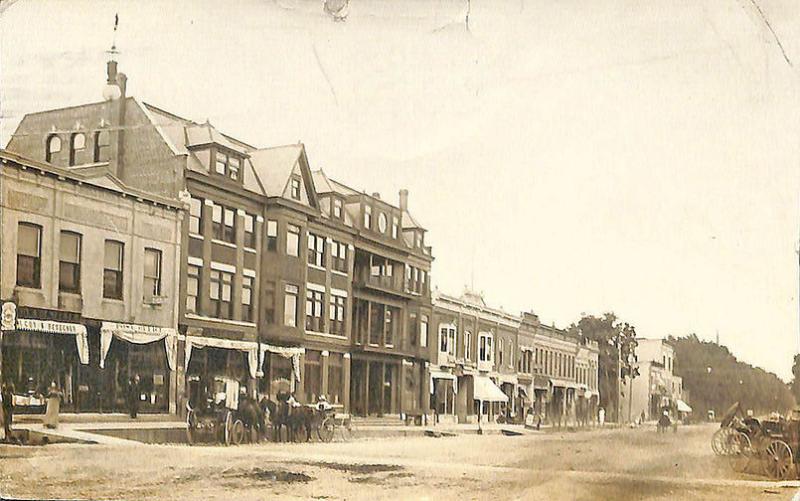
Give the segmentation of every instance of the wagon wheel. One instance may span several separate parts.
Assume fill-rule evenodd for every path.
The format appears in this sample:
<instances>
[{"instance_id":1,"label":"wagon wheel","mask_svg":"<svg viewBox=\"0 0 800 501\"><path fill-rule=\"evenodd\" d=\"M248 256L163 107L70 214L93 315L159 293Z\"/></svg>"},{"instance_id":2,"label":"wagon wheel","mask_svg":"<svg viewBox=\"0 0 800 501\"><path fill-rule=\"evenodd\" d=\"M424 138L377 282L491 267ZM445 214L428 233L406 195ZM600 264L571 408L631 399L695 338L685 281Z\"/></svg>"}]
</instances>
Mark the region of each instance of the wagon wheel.
<instances>
[{"instance_id":1,"label":"wagon wheel","mask_svg":"<svg viewBox=\"0 0 800 501\"><path fill-rule=\"evenodd\" d=\"M232 424L231 437L231 442L235 445L240 445L244 441L245 435L245 430L243 422L239 418Z\"/></svg>"},{"instance_id":2,"label":"wagon wheel","mask_svg":"<svg viewBox=\"0 0 800 501\"><path fill-rule=\"evenodd\" d=\"M231 445L233 437L233 425L234 425L232 413L228 410L225 415L224 423L223 436L223 443L227 446Z\"/></svg>"},{"instance_id":3,"label":"wagon wheel","mask_svg":"<svg viewBox=\"0 0 800 501\"><path fill-rule=\"evenodd\" d=\"M333 438L335 430L335 426L333 418L329 416L325 418L319 426L317 430L317 434L319 438L322 442L331 442Z\"/></svg>"},{"instance_id":4,"label":"wagon wheel","mask_svg":"<svg viewBox=\"0 0 800 501\"><path fill-rule=\"evenodd\" d=\"M749 437L745 434L740 432L733 436L731 441L733 452L729 459L729 463L734 471L742 473L746 470L753 455L753 451Z\"/></svg>"},{"instance_id":5,"label":"wagon wheel","mask_svg":"<svg viewBox=\"0 0 800 501\"><path fill-rule=\"evenodd\" d=\"M792 450L785 441L779 440L773 440L766 449L764 454L765 462L765 470L768 476L777 480L782 480L788 478L794 467Z\"/></svg>"},{"instance_id":6,"label":"wagon wheel","mask_svg":"<svg viewBox=\"0 0 800 501\"><path fill-rule=\"evenodd\" d=\"M739 432L732 428L726 428L726 431L723 435L723 455L729 456L735 454L737 450L736 447L736 438Z\"/></svg>"},{"instance_id":7,"label":"wagon wheel","mask_svg":"<svg viewBox=\"0 0 800 501\"><path fill-rule=\"evenodd\" d=\"M342 436L342 441L350 441L353 437L353 431L352 423L350 417L344 418L341 424L338 428Z\"/></svg>"},{"instance_id":8,"label":"wagon wheel","mask_svg":"<svg viewBox=\"0 0 800 501\"><path fill-rule=\"evenodd\" d=\"M194 438L195 430L195 425L196 417L194 412L192 409L188 409L187 417L186 424L187 424L186 431L187 443L192 446L195 442L195 436Z\"/></svg>"},{"instance_id":9,"label":"wagon wheel","mask_svg":"<svg viewBox=\"0 0 800 501\"><path fill-rule=\"evenodd\" d=\"M724 455L724 444L725 436L727 428L719 428L713 435L711 441L711 445L713 450L716 455Z\"/></svg>"}]
</instances>

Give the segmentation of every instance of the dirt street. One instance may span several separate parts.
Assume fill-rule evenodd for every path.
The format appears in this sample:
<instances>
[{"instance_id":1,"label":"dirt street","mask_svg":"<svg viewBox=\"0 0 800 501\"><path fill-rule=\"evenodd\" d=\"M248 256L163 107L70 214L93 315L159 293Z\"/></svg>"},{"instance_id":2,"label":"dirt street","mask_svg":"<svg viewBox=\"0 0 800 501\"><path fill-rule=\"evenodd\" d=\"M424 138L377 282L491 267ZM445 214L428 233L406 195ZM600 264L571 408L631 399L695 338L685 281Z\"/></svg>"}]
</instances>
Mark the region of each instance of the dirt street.
<instances>
[{"instance_id":1,"label":"dirt street","mask_svg":"<svg viewBox=\"0 0 800 501\"><path fill-rule=\"evenodd\" d=\"M779 487L761 477L734 474L724 459L715 457L709 445L713 426L681 427L677 434L658 435L654 428L576 432L551 432L519 437L469 435L449 438L393 438L356 440L346 443L268 444L234 447L170 445L52 445L41 447L0 446L0 493L16 497L154 500L202 499L206 500L319 499L423 499L637 500L752 499L790 500L797 489Z\"/></svg>"}]
</instances>

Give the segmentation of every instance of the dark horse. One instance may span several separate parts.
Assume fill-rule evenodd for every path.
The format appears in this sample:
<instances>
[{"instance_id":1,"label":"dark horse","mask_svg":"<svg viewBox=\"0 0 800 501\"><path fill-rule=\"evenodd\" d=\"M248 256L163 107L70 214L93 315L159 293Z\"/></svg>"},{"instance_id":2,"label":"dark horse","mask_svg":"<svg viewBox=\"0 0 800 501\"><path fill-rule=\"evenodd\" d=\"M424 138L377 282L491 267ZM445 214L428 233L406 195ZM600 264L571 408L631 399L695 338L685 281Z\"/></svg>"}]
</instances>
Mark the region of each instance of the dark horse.
<instances>
[{"instance_id":1,"label":"dark horse","mask_svg":"<svg viewBox=\"0 0 800 501\"><path fill-rule=\"evenodd\" d=\"M298 441L303 438L308 441L314 428L314 410L304 406L295 407L289 402L290 396L288 393L282 392L277 395L277 402L264 398L261 402L261 408L269 411L270 420L273 430L273 441L277 442L281 440L281 428L286 428L287 440L292 441ZM304 435L301 435L301 429Z\"/></svg>"},{"instance_id":2,"label":"dark horse","mask_svg":"<svg viewBox=\"0 0 800 501\"><path fill-rule=\"evenodd\" d=\"M247 396L240 396L238 411L239 417L242 421L245 427L250 433L250 440L253 442L259 442L266 433L266 429L265 412L255 399Z\"/></svg>"}]
</instances>

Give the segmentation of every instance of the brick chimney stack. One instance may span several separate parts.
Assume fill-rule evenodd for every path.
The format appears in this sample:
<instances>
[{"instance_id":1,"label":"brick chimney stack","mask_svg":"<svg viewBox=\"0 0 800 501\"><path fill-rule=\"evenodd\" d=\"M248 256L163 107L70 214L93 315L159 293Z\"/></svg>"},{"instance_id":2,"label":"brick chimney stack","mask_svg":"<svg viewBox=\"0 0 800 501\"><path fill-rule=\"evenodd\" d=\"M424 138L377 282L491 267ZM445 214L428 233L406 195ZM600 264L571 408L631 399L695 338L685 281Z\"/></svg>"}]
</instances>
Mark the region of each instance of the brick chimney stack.
<instances>
[{"instance_id":1,"label":"brick chimney stack","mask_svg":"<svg viewBox=\"0 0 800 501\"><path fill-rule=\"evenodd\" d=\"M408 207L408 195L409 193L407 189L401 189L399 192L399 206L402 211L406 211Z\"/></svg>"}]
</instances>

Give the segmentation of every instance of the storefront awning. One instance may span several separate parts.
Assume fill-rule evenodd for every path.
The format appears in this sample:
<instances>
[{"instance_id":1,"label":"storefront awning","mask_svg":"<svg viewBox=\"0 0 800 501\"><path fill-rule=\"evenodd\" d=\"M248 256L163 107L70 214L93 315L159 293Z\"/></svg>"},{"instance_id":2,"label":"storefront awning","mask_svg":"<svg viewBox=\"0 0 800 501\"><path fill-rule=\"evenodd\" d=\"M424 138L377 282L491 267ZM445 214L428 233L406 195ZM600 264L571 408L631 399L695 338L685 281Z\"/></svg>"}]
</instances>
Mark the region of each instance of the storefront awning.
<instances>
[{"instance_id":1,"label":"storefront awning","mask_svg":"<svg viewBox=\"0 0 800 501\"><path fill-rule=\"evenodd\" d=\"M237 350L246 352L248 356L248 367L251 378L256 378L259 367L259 363L258 344L254 342L233 340L196 336L186 336L185 341L185 369L188 373L189 364L193 347L201 348L208 347ZM299 374L299 366L294 371Z\"/></svg>"},{"instance_id":2,"label":"storefront awning","mask_svg":"<svg viewBox=\"0 0 800 501\"><path fill-rule=\"evenodd\" d=\"M133 344L147 344L164 340L168 366L170 370L176 370L177 354L177 331L172 328L112 322L102 322L100 331L101 339L101 351L99 363L100 368L104 368L105 360L110 349L111 343L114 337Z\"/></svg>"},{"instance_id":3,"label":"storefront awning","mask_svg":"<svg viewBox=\"0 0 800 501\"><path fill-rule=\"evenodd\" d=\"M553 387L570 388L576 388L579 386L575 382L567 380L555 378L550 378L549 381Z\"/></svg>"},{"instance_id":4,"label":"storefront awning","mask_svg":"<svg viewBox=\"0 0 800 501\"><path fill-rule=\"evenodd\" d=\"M533 386L534 390L545 390L549 389L549 381L546 377L539 375L535 375L533 379Z\"/></svg>"},{"instance_id":5,"label":"storefront awning","mask_svg":"<svg viewBox=\"0 0 800 501\"><path fill-rule=\"evenodd\" d=\"M20 331L30 331L55 334L74 335L75 337L80 363L84 365L89 365L89 351L87 330L85 326L81 324L61 322L46 320L16 318L16 329Z\"/></svg>"},{"instance_id":6,"label":"storefront awning","mask_svg":"<svg viewBox=\"0 0 800 501\"><path fill-rule=\"evenodd\" d=\"M677 410L680 412L685 412L690 413L692 412L692 408L682 400L681 399L677 399L676 404L677 402Z\"/></svg>"},{"instance_id":7,"label":"storefront awning","mask_svg":"<svg viewBox=\"0 0 800 501\"><path fill-rule=\"evenodd\" d=\"M473 394L474 400L485 402L508 402L508 396L486 376L473 376Z\"/></svg>"}]
</instances>

